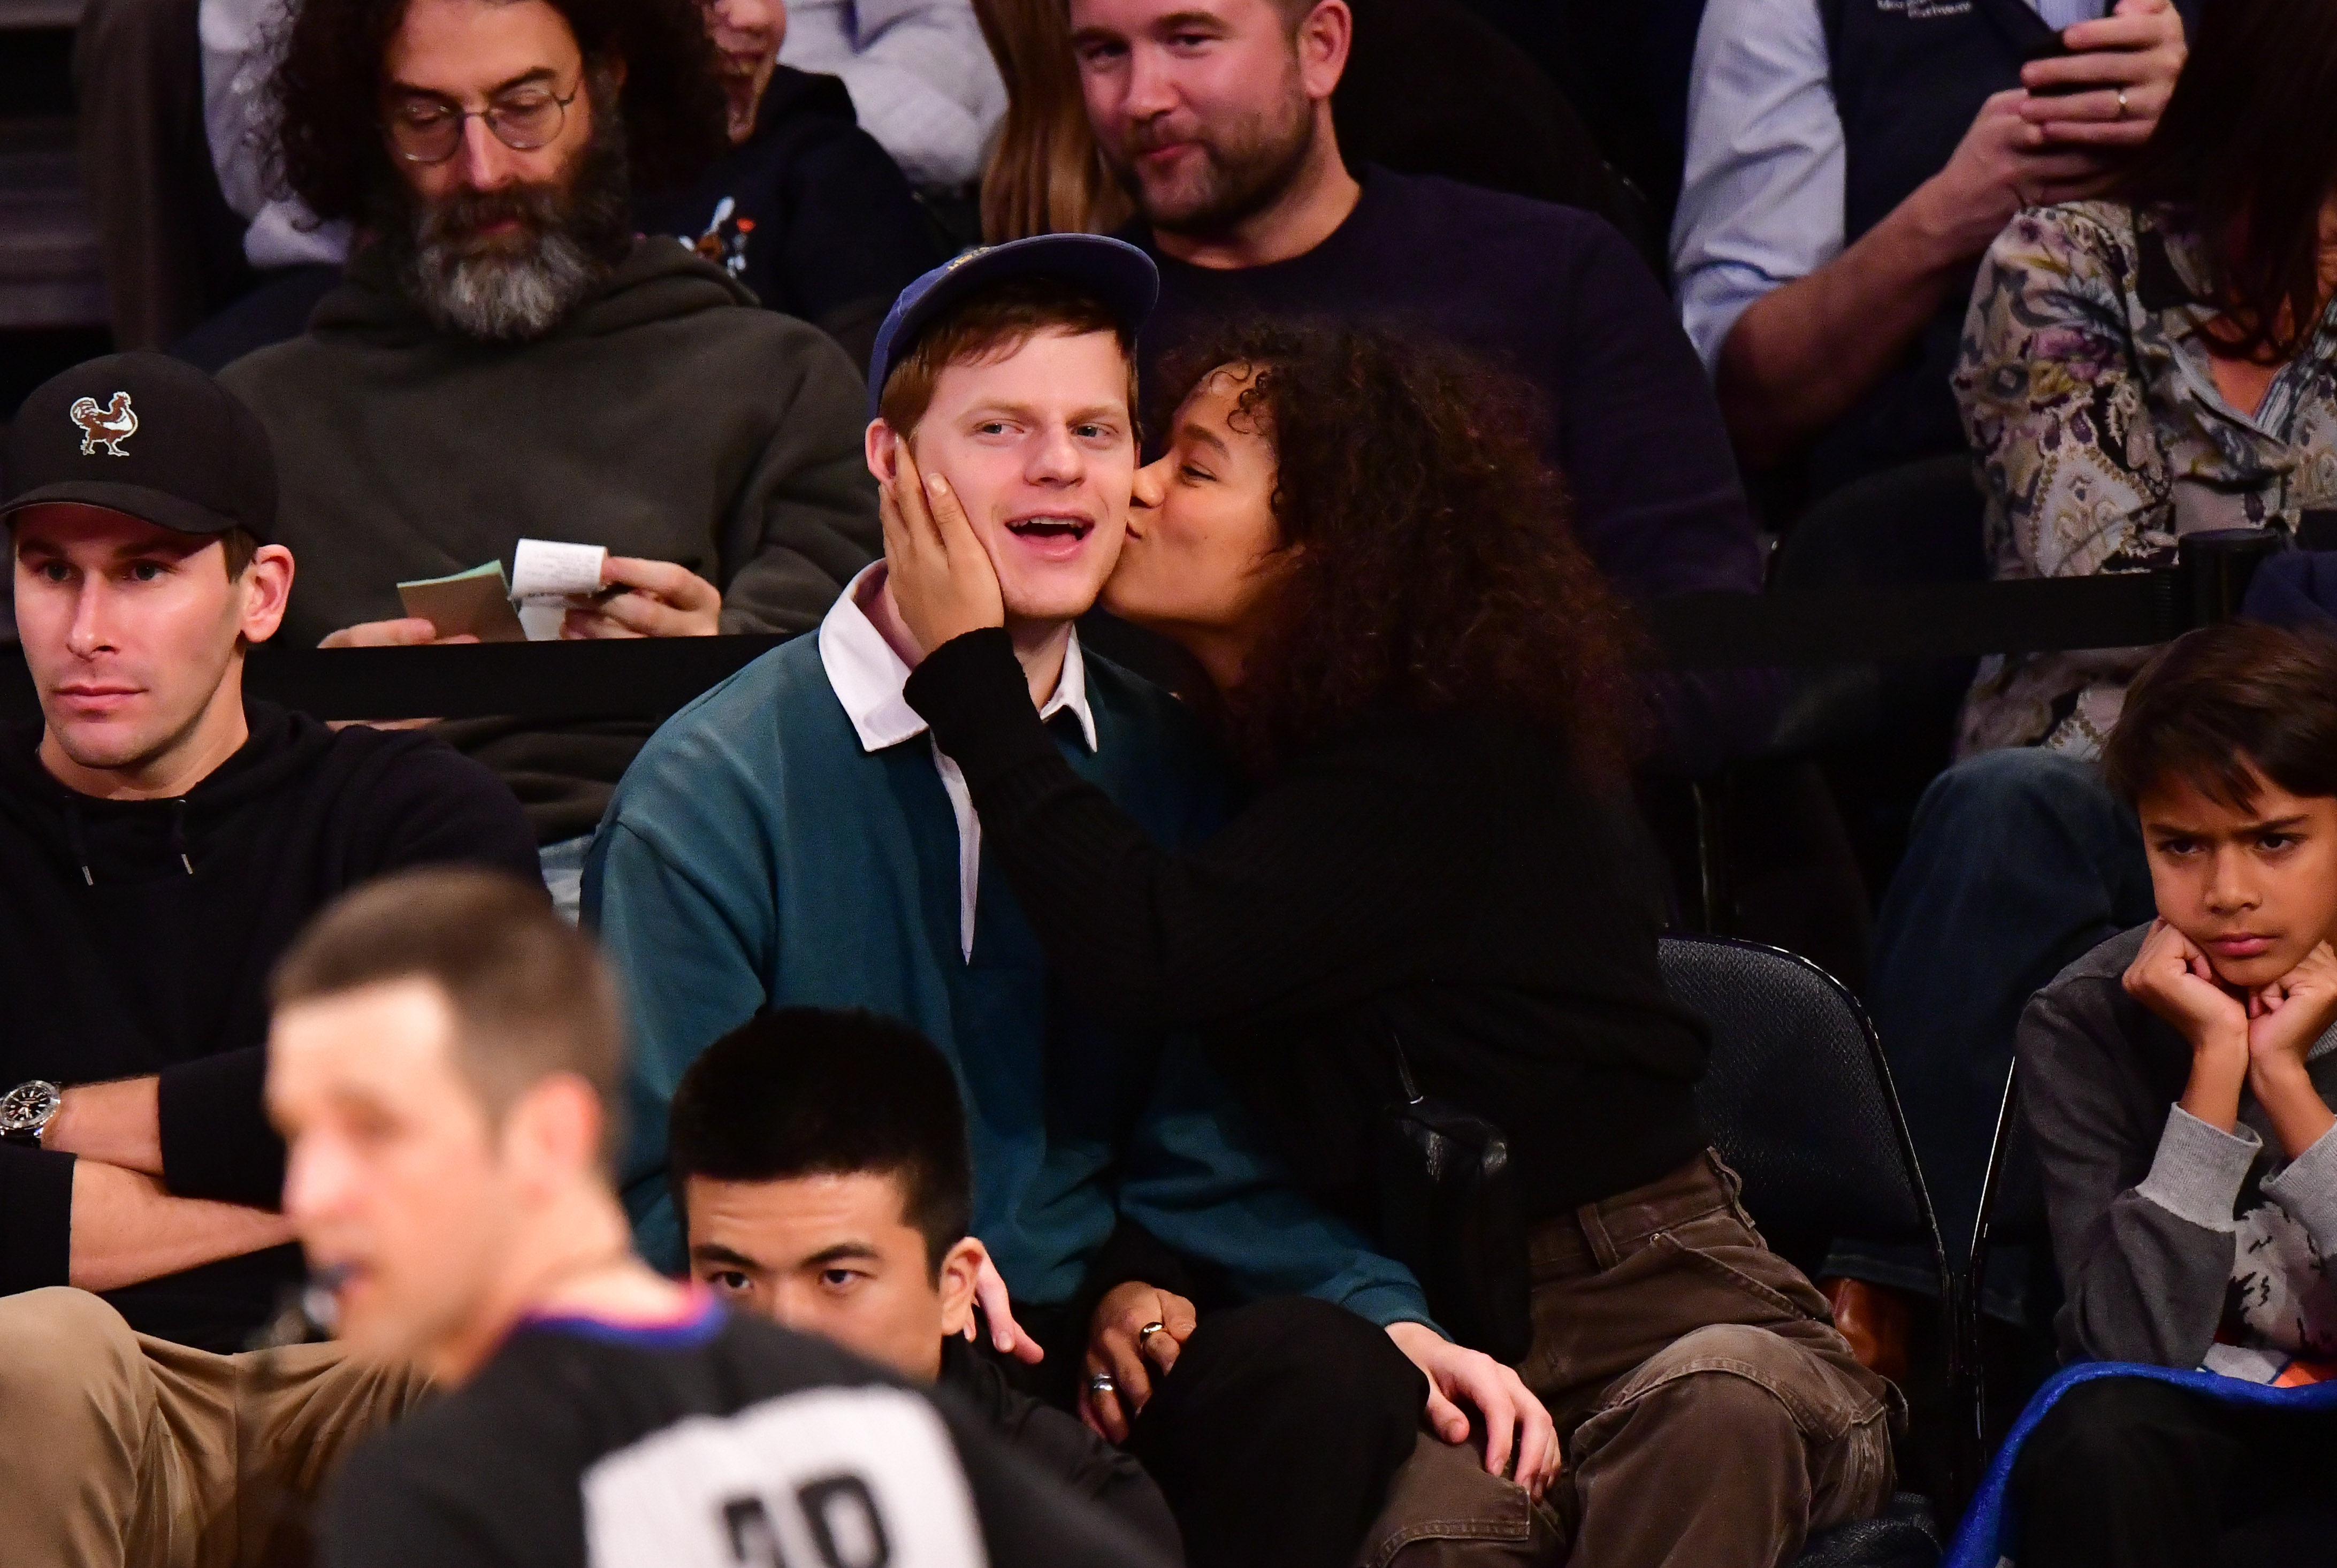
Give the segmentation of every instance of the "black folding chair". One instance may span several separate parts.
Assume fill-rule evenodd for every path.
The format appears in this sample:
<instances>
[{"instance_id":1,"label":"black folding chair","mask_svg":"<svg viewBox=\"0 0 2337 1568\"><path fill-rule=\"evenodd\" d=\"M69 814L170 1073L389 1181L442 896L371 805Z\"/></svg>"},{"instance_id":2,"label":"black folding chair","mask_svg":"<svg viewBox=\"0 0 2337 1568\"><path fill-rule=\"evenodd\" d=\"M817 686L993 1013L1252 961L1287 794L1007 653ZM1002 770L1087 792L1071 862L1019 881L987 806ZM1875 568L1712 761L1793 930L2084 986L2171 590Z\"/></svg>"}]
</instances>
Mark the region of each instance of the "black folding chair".
<instances>
[{"instance_id":1,"label":"black folding chair","mask_svg":"<svg viewBox=\"0 0 2337 1568\"><path fill-rule=\"evenodd\" d=\"M1744 1180L1744 1203L1775 1250L1813 1275L1836 1236L1921 1245L1931 1253L1950 1315L1950 1387L1961 1387L1961 1345L1955 1332L1958 1284L1949 1269L1930 1202L1874 1029L1856 998L1819 967L1782 950L1725 937L1672 936L1661 940L1658 960L1672 999L1703 1015L1712 1028L1712 1051L1697 1101L1719 1153ZM1937 1561L1926 1500L1902 1494L1887 1517L1814 1535L1801 1563L1810 1568L1912 1568Z\"/></svg>"}]
</instances>

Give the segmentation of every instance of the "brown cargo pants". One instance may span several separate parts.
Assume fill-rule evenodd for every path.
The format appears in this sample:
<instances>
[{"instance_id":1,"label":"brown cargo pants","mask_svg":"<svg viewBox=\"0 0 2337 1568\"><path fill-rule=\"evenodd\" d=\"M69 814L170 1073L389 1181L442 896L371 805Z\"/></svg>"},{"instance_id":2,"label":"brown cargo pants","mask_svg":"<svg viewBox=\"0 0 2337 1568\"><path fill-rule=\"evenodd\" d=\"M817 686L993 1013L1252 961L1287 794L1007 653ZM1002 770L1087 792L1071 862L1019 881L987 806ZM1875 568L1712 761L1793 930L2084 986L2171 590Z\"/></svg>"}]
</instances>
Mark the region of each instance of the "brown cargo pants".
<instances>
[{"instance_id":1,"label":"brown cargo pants","mask_svg":"<svg viewBox=\"0 0 2337 1568\"><path fill-rule=\"evenodd\" d=\"M1551 1495L1571 1544L1569 1563L1590 1568L1768 1568L1796 1557L1809 1531L1880 1513L1893 1489L1892 1436L1905 1410L1898 1390L1855 1361L1824 1299L1794 1267L1767 1249L1740 1203L1736 1175L1711 1152L1662 1179L1538 1226L1530 1238L1535 1335L1520 1373L1550 1408L1562 1436L1567 1471Z\"/></svg>"},{"instance_id":2,"label":"brown cargo pants","mask_svg":"<svg viewBox=\"0 0 2337 1568\"><path fill-rule=\"evenodd\" d=\"M423 1398L427 1386L418 1374L385 1371L344 1359L338 1347L319 1344L226 1357L139 1335L103 1300L76 1289L47 1288L0 1299L0 1518L9 1522L2 1560L55 1568L259 1568L302 1526L307 1507L350 1446Z\"/></svg>"},{"instance_id":3,"label":"brown cargo pants","mask_svg":"<svg viewBox=\"0 0 2337 1568\"><path fill-rule=\"evenodd\" d=\"M1789 1264L1766 1250L1737 1200L1737 1178L1710 1153L1661 1180L1539 1227L1530 1240L1536 1339L1520 1372L1552 1411L1563 1437L1567 1470L1544 1506L1531 1504L1516 1485L1484 1473L1474 1445L1451 1448L1426 1435L1399 1475L1358 1559L1359 1568L1765 1568L1795 1558L1808 1531L1879 1513L1892 1488L1892 1427L1904 1412L1897 1391L1854 1361L1816 1290Z\"/></svg>"}]
</instances>

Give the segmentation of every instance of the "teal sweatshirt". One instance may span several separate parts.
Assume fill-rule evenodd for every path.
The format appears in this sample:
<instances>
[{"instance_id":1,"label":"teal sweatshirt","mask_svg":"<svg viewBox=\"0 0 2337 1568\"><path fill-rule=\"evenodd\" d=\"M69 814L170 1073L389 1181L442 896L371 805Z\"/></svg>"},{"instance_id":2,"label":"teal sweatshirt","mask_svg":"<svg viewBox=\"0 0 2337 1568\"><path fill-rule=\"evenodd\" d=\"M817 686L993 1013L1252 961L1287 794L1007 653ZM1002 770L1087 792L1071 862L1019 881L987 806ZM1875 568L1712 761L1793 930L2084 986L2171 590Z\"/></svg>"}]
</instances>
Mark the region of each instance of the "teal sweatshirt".
<instances>
[{"instance_id":1,"label":"teal sweatshirt","mask_svg":"<svg viewBox=\"0 0 2337 1568\"><path fill-rule=\"evenodd\" d=\"M1342 1304L1376 1324L1430 1319L1413 1277L1294 1189L1192 1040L1136 1038L1091 1025L1063 996L1002 873L983 857L972 958L961 956L958 831L927 736L865 753L823 668L816 637L802 637L758 660L668 721L626 774L594 842L584 880L585 920L599 930L630 997L635 1042L626 1105L631 1136L621 1179L641 1251L656 1265L679 1271L683 1250L664 1174L668 1108L680 1076L698 1051L765 1006L862 1007L906 1020L934 1040L953 1063L965 1100L975 1186L973 1225L1017 1300L1041 1305L1068 1300L1122 1214L1178 1251L1218 1271L1238 1299L1304 1293ZM1085 678L1099 745L1092 755L1072 714L1051 725L1069 761L1165 844L1187 844L1217 825L1222 792L1188 716L1166 694L1089 653Z\"/></svg>"}]
</instances>

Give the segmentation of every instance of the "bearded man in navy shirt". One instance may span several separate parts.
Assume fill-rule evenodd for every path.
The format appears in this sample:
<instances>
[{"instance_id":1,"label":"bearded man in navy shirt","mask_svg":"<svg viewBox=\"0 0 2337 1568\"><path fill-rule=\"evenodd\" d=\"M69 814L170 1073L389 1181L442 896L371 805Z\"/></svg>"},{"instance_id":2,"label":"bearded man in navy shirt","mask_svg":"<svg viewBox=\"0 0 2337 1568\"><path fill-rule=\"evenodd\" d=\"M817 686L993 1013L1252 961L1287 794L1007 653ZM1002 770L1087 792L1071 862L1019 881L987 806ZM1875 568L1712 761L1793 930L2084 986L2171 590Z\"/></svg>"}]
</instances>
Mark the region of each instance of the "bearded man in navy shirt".
<instances>
[{"instance_id":1,"label":"bearded man in navy shirt","mask_svg":"<svg viewBox=\"0 0 2337 1568\"><path fill-rule=\"evenodd\" d=\"M1345 0L1070 0L1072 42L1090 124L1105 159L1138 204L1139 219L1120 236L1148 250L1160 269L1161 297L1140 344L1146 387L1173 352L1212 321L1236 316L1324 317L1416 328L1499 362L1534 383L1547 401L1549 457L1568 481L1579 540L1616 587L1638 601L1697 589L1759 590L1763 575L1754 521L1711 388L1660 285L1618 231L1587 211L1342 161L1330 102L1346 63L1354 21ZM1753 750L1775 707L1775 678L1765 671L1662 677L1655 686L1666 758L1694 774Z\"/></svg>"}]
</instances>

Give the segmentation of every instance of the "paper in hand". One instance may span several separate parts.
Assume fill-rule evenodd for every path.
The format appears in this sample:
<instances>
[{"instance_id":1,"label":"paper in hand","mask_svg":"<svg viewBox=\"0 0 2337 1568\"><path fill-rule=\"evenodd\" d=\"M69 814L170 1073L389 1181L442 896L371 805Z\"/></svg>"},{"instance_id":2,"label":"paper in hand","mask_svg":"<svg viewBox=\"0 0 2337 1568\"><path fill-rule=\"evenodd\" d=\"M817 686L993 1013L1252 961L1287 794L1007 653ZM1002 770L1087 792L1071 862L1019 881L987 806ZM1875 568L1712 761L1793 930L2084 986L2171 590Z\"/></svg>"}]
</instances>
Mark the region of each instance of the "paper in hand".
<instances>
[{"instance_id":1,"label":"paper in hand","mask_svg":"<svg viewBox=\"0 0 2337 1568\"><path fill-rule=\"evenodd\" d=\"M510 597L523 603L548 600L588 599L603 592L602 572L608 552L604 547L523 539L516 545Z\"/></svg>"},{"instance_id":2,"label":"paper in hand","mask_svg":"<svg viewBox=\"0 0 2337 1568\"><path fill-rule=\"evenodd\" d=\"M526 635L510 600L508 585L500 560L492 562L447 577L401 582L396 586L406 615L431 620L440 638L469 634L483 642L525 641Z\"/></svg>"}]
</instances>

